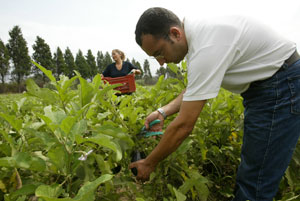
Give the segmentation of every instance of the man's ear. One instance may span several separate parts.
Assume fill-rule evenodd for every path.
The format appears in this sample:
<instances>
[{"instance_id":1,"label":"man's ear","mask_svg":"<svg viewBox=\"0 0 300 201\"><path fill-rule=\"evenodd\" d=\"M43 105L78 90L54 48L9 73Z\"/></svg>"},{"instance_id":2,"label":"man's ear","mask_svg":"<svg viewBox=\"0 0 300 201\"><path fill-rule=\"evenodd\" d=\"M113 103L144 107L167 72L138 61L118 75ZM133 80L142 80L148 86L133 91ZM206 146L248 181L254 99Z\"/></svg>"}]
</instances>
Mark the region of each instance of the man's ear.
<instances>
[{"instance_id":1,"label":"man's ear","mask_svg":"<svg viewBox=\"0 0 300 201\"><path fill-rule=\"evenodd\" d=\"M170 30L170 37L175 39L176 40L180 40L182 36L182 33L180 28L173 26L175 27L171 27Z\"/></svg>"}]
</instances>

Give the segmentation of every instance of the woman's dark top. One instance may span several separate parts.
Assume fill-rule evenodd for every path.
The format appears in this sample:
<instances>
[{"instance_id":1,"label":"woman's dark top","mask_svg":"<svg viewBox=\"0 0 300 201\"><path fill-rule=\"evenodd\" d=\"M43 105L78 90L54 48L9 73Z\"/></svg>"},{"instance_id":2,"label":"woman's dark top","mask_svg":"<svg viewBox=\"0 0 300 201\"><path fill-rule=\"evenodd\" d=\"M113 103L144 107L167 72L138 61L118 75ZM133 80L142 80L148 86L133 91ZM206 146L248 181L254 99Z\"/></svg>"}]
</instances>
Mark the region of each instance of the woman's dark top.
<instances>
[{"instance_id":1,"label":"woman's dark top","mask_svg":"<svg viewBox=\"0 0 300 201\"><path fill-rule=\"evenodd\" d=\"M122 69L120 70L119 71L116 67L116 63L113 63L107 66L103 73L102 73L104 77L118 77L125 76L129 73L130 73L132 69L138 69L130 63L125 61L123 61L122 65Z\"/></svg>"}]
</instances>

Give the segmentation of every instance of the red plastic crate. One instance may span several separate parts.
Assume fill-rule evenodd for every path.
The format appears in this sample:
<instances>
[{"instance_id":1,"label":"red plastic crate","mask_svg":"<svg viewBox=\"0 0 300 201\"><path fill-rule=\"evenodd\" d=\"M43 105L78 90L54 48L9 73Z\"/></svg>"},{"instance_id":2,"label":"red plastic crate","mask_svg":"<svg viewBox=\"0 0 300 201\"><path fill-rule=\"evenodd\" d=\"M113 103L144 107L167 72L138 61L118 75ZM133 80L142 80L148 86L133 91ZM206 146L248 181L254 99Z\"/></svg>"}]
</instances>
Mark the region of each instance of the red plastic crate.
<instances>
[{"instance_id":1,"label":"red plastic crate","mask_svg":"<svg viewBox=\"0 0 300 201\"><path fill-rule=\"evenodd\" d=\"M121 94L125 93L129 93L134 92L136 91L135 78L133 74L132 74L124 76L115 78L109 77L103 77L102 80L105 80L109 82L109 84L116 84L120 83L124 85L115 88L115 90L117 90L121 91Z\"/></svg>"}]
</instances>

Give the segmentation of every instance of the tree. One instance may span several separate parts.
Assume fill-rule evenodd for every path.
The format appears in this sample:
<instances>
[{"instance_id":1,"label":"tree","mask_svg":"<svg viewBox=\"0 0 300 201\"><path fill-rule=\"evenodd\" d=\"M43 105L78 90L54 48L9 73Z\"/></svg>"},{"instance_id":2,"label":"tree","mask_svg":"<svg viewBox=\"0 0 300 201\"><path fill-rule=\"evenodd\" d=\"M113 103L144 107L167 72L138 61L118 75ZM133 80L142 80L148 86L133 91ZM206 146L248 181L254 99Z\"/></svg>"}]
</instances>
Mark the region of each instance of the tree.
<instances>
[{"instance_id":1,"label":"tree","mask_svg":"<svg viewBox=\"0 0 300 201\"><path fill-rule=\"evenodd\" d=\"M147 77L152 78L152 74L151 74L149 61L146 59L145 60L143 65L144 73L144 77Z\"/></svg>"},{"instance_id":2,"label":"tree","mask_svg":"<svg viewBox=\"0 0 300 201\"><path fill-rule=\"evenodd\" d=\"M67 46L67 49L65 51L64 57L66 64L66 69L64 73L64 74L70 78L71 77L75 74L74 73L73 71L77 69L73 55L70 49Z\"/></svg>"},{"instance_id":3,"label":"tree","mask_svg":"<svg viewBox=\"0 0 300 201\"><path fill-rule=\"evenodd\" d=\"M89 66L83 55L82 50L81 52L80 48L76 56L75 62L79 72L83 78L87 79L89 77L90 71Z\"/></svg>"},{"instance_id":4,"label":"tree","mask_svg":"<svg viewBox=\"0 0 300 201\"><path fill-rule=\"evenodd\" d=\"M9 54L12 60L13 67L12 76L13 79L16 80L19 86L19 92L20 90L20 84L24 77L30 74L31 66L32 66L30 57L28 53L28 50L27 43L23 37L21 30L19 26L15 26L9 33L10 37L8 45Z\"/></svg>"},{"instance_id":5,"label":"tree","mask_svg":"<svg viewBox=\"0 0 300 201\"><path fill-rule=\"evenodd\" d=\"M32 56L33 59L42 66L47 69L50 70L55 73L54 63L49 45L46 42L45 44L45 40L38 36L37 37L35 43L32 47L33 47L34 52ZM33 74L36 76L42 76L43 81L45 84L46 78L47 78L45 74L40 71L37 67L34 67L33 70Z\"/></svg>"},{"instance_id":6,"label":"tree","mask_svg":"<svg viewBox=\"0 0 300 201\"><path fill-rule=\"evenodd\" d=\"M151 74L149 61L146 59L145 60L143 65L144 73L143 77L144 79L146 84L152 84L152 74Z\"/></svg>"},{"instance_id":7,"label":"tree","mask_svg":"<svg viewBox=\"0 0 300 201\"><path fill-rule=\"evenodd\" d=\"M0 40L0 72L1 78L3 85L5 82L5 76L8 74L10 66L9 63L10 56L9 58L9 52L7 48L4 43L3 43L1 39Z\"/></svg>"},{"instance_id":8,"label":"tree","mask_svg":"<svg viewBox=\"0 0 300 201\"><path fill-rule=\"evenodd\" d=\"M91 50L89 49L87 54L86 57L86 61L89 67L89 77L92 81L93 77L97 74L97 67L95 57L93 55Z\"/></svg>"},{"instance_id":9,"label":"tree","mask_svg":"<svg viewBox=\"0 0 300 201\"><path fill-rule=\"evenodd\" d=\"M102 52L100 51L98 51L97 54L97 59L96 60L98 71L101 73L104 71L105 67L103 64L104 58L104 56Z\"/></svg>"},{"instance_id":10,"label":"tree","mask_svg":"<svg viewBox=\"0 0 300 201\"><path fill-rule=\"evenodd\" d=\"M141 74L138 74L134 77L137 79L141 79L143 75L143 71L141 66L139 62L137 61L135 61L134 57L131 62L136 68L137 66L137 70L138 68L141 72Z\"/></svg>"},{"instance_id":11,"label":"tree","mask_svg":"<svg viewBox=\"0 0 300 201\"><path fill-rule=\"evenodd\" d=\"M54 53L54 60L53 58L55 66L56 78L57 78L62 74L66 75L67 73L67 65L65 61L63 53L59 47L58 46L56 53Z\"/></svg>"},{"instance_id":12,"label":"tree","mask_svg":"<svg viewBox=\"0 0 300 201\"><path fill-rule=\"evenodd\" d=\"M104 68L103 69L104 71L105 69L108 65L112 63L112 60L110 54L107 52L106 52L104 57L103 62L102 64ZM103 72L102 70L101 74Z\"/></svg>"}]
</instances>

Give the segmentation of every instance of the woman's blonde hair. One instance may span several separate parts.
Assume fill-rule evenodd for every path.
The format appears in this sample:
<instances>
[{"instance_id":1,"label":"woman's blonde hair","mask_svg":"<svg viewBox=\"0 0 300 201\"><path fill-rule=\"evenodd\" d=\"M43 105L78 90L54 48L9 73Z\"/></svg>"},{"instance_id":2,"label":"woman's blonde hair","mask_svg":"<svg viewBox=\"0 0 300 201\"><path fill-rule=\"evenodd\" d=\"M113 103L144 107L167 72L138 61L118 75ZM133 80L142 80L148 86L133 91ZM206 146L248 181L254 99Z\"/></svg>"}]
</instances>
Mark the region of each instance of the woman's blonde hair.
<instances>
[{"instance_id":1,"label":"woman's blonde hair","mask_svg":"<svg viewBox=\"0 0 300 201\"><path fill-rule=\"evenodd\" d=\"M120 51L122 50L117 49L113 49L112 52L114 52L114 51L118 53L120 56L121 60L125 61L123 60L125 60L125 56L124 52Z\"/></svg>"}]
</instances>

